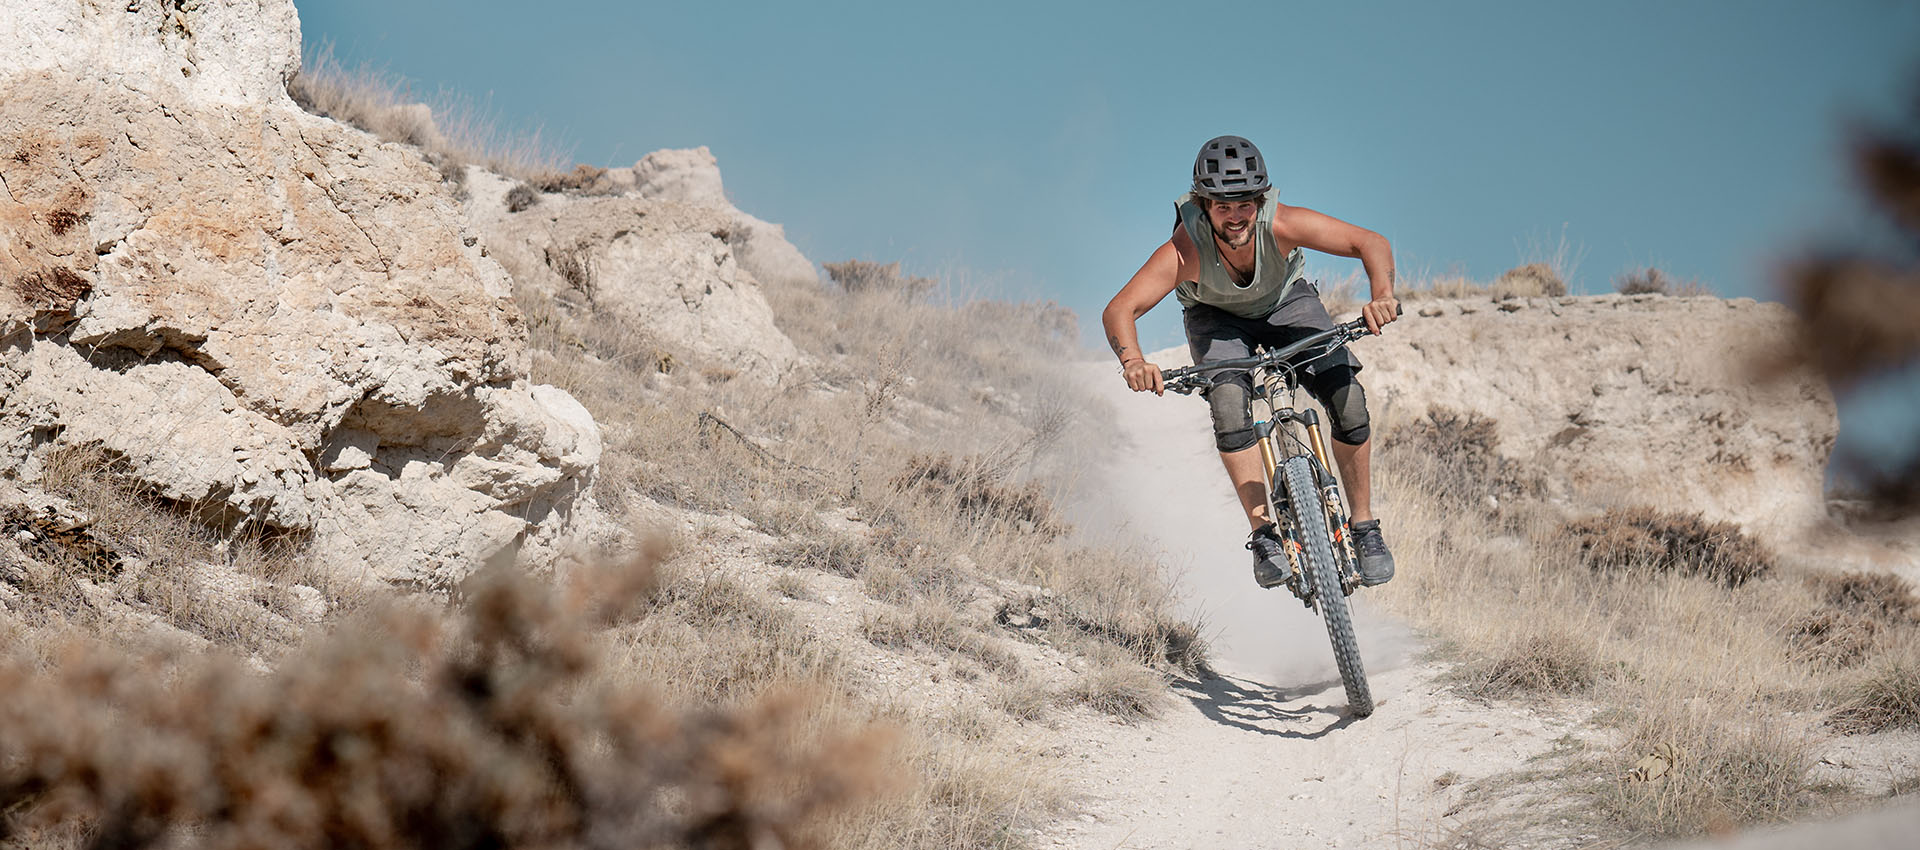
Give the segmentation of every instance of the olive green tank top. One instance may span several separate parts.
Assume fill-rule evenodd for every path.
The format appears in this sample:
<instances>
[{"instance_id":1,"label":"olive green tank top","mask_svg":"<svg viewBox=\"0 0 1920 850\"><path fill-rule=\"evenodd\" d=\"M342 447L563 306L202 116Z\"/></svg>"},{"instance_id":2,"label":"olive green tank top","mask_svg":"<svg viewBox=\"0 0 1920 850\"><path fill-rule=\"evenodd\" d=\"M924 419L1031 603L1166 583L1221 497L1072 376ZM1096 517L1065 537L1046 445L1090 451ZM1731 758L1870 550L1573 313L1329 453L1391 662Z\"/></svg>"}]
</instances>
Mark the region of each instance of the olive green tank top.
<instances>
[{"instance_id":1,"label":"olive green tank top","mask_svg":"<svg viewBox=\"0 0 1920 850\"><path fill-rule=\"evenodd\" d=\"M1304 254L1299 247L1282 256L1274 240L1271 226L1275 208L1274 191L1268 190L1256 221L1256 243L1255 266L1250 282L1244 285L1236 283L1222 262L1206 212L1190 192L1175 202L1179 223L1185 229L1195 245L1199 268L1197 280L1180 281L1175 293L1184 309L1200 302L1246 318L1262 318L1272 313L1303 276Z\"/></svg>"}]
</instances>

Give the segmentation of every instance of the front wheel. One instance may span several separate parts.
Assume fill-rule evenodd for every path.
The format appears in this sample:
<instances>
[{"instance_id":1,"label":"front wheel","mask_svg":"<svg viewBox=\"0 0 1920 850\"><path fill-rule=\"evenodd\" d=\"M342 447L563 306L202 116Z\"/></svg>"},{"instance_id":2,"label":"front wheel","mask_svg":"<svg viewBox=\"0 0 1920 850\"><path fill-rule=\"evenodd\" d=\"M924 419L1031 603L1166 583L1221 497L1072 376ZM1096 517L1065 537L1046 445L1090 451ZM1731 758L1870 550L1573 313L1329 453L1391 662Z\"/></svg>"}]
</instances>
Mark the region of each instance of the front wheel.
<instances>
[{"instance_id":1,"label":"front wheel","mask_svg":"<svg viewBox=\"0 0 1920 850\"><path fill-rule=\"evenodd\" d=\"M1374 706L1360 657L1348 605L1334 557L1319 489L1308 456L1298 455L1285 459L1280 473L1286 490L1288 509L1301 545L1304 571L1310 584L1313 602L1326 624L1351 711L1354 715L1363 717L1371 714Z\"/></svg>"}]
</instances>

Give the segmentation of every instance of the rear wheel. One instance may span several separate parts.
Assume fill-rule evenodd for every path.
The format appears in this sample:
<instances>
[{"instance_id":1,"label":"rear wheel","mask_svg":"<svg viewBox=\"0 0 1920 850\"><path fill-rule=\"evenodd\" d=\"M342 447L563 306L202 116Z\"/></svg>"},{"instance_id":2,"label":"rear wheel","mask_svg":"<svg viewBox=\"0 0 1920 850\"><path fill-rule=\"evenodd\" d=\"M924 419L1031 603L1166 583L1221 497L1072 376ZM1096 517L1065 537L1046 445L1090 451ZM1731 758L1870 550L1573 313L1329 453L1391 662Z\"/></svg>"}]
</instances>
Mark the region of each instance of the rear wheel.
<instances>
[{"instance_id":1,"label":"rear wheel","mask_svg":"<svg viewBox=\"0 0 1920 850\"><path fill-rule=\"evenodd\" d=\"M1304 570L1311 587L1313 602L1326 624L1352 714L1363 717L1371 714L1374 706L1360 657L1346 596L1343 591L1328 532L1325 513L1310 460L1306 455L1286 458L1281 470L1289 511L1303 549Z\"/></svg>"}]
</instances>

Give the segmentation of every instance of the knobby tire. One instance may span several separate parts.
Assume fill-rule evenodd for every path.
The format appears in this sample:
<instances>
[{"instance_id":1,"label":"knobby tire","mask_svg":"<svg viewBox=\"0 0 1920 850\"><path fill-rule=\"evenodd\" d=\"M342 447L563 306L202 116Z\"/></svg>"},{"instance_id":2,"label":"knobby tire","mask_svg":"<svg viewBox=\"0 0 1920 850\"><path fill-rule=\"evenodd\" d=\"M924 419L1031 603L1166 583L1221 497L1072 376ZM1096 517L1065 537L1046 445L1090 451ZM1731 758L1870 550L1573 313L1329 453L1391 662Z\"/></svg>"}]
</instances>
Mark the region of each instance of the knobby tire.
<instances>
[{"instance_id":1,"label":"knobby tire","mask_svg":"<svg viewBox=\"0 0 1920 850\"><path fill-rule=\"evenodd\" d=\"M1304 549L1303 556L1316 607L1326 624L1338 668L1352 714L1361 717L1370 716L1374 707L1359 652L1348 604L1332 552L1325 511L1309 457L1300 455L1285 459L1282 470L1282 480L1295 530Z\"/></svg>"}]
</instances>

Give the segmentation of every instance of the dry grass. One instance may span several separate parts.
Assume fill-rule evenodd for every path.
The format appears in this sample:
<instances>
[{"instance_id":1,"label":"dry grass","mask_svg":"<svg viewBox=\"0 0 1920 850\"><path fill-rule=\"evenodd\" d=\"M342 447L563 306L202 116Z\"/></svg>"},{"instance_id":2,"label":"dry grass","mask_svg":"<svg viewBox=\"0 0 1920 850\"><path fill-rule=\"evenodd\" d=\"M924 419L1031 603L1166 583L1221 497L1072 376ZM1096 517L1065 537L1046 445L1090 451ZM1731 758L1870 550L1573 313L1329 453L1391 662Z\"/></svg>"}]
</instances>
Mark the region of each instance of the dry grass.
<instances>
[{"instance_id":1,"label":"dry grass","mask_svg":"<svg viewBox=\"0 0 1920 850\"><path fill-rule=\"evenodd\" d=\"M1795 659L1818 667L1841 668L1854 666L1862 662L1879 647L1881 626L1871 618L1842 611L1822 610L1802 616L1791 623L1787 635L1787 641Z\"/></svg>"},{"instance_id":2,"label":"dry grass","mask_svg":"<svg viewBox=\"0 0 1920 850\"><path fill-rule=\"evenodd\" d=\"M1518 297L1556 297L1567 295L1567 284L1555 268L1544 262L1533 262L1508 270L1498 277L1490 289L1489 295L1498 301Z\"/></svg>"},{"instance_id":3,"label":"dry grass","mask_svg":"<svg viewBox=\"0 0 1920 850\"><path fill-rule=\"evenodd\" d=\"M1460 689L1471 696L1484 699L1502 699L1529 696L1565 696L1588 692L1603 678L1604 664L1588 642L1570 634L1544 630L1519 636L1512 643L1490 655L1470 661L1456 673Z\"/></svg>"},{"instance_id":4,"label":"dry grass","mask_svg":"<svg viewBox=\"0 0 1920 850\"><path fill-rule=\"evenodd\" d=\"M1668 513L1645 507L1611 509L1596 517L1568 522L1561 535L1589 567L1595 570L1645 570L1703 576L1735 587L1773 571L1775 558L1762 544L1746 535L1736 523L1706 521L1700 514Z\"/></svg>"},{"instance_id":5,"label":"dry grass","mask_svg":"<svg viewBox=\"0 0 1920 850\"><path fill-rule=\"evenodd\" d=\"M464 181L463 165L477 164L501 174L524 180L550 180L565 171L568 157L550 146L537 129L527 132L503 131L499 118L482 104L444 91L422 102L403 80L367 65L349 69L336 60L329 46L307 51L301 69L288 84L289 95L308 112L350 124L385 140L419 147L448 181L458 185Z\"/></svg>"},{"instance_id":6,"label":"dry grass","mask_svg":"<svg viewBox=\"0 0 1920 850\"><path fill-rule=\"evenodd\" d=\"M1626 272L1616 279L1615 286L1617 292L1624 295L1641 295L1650 294L1679 297L1712 296L1712 291L1696 280L1691 279L1679 280L1655 267L1643 267Z\"/></svg>"},{"instance_id":7,"label":"dry grass","mask_svg":"<svg viewBox=\"0 0 1920 850\"><path fill-rule=\"evenodd\" d=\"M877 293L889 295L907 300L915 300L932 292L936 282L933 278L903 275L899 262L885 264L858 260L849 260L841 263L823 263L824 267L832 281L840 286L843 291L850 294Z\"/></svg>"},{"instance_id":8,"label":"dry grass","mask_svg":"<svg viewBox=\"0 0 1920 850\"><path fill-rule=\"evenodd\" d=\"M1708 833L1725 834L1745 825L1782 822L1817 809L1822 802L1808 774L1816 761L1807 731L1772 722L1761 713L1724 708L1692 712L1662 707L1645 712L1627 737L1626 754L1614 764L1627 768L1631 755L1657 752L1670 757L1666 774L1646 781L1630 779L1605 783L1596 790L1601 812L1619 826L1639 835L1680 836Z\"/></svg>"},{"instance_id":9,"label":"dry grass","mask_svg":"<svg viewBox=\"0 0 1920 850\"><path fill-rule=\"evenodd\" d=\"M1912 622L1920 602L1915 596L1912 584L1900 576L1889 572L1868 572L1855 570L1841 573L1822 573L1809 576L1807 581L1818 597L1828 604L1845 611L1874 620L1891 624Z\"/></svg>"},{"instance_id":10,"label":"dry grass","mask_svg":"<svg viewBox=\"0 0 1920 850\"><path fill-rule=\"evenodd\" d=\"M1085 706L1128 723L1138 722L1158 715L1167 697L1167 681L1164 675L1140 666L1136 660L1123 654L1101 652L1094 655L1092 663L1061 696L1068 701Z\"/></svg>"},{"instance_id":11,"label":"dry grass","mask_svg":"<svg viewBox=\"0 0 1920 850\"><path fill-rule=\"evenodd\" d=\"M1853 687L1842 707L1834 715L1833 724L1842 731L1850 733L1865 733L1899 729L1920 729L1920 664L1911 653L1884 664L1870 676Z\"/></svg>"},{"instance_id":12,"label":"dry grass","mask_svg":"<svg viewBox=\"0 0 1920 850\"><path fill-rule=\"evenodd\" d=\"M272 656L299 640L302 625L291 601L296 589L313 596L312 606L329 611L351 610L365 599L366 588L318 568L295 537L264 538L248 526L224 530L198 520L223 518L222 511L171 502L124 472L116 458L94 447L75 446L48 453L40 461L38 486L63 501L37 511L20 504L0 507L0 525L20 554L16 581L33 602L20 608L37 623L71 622L97 628L128 618L154 617L170 628L242 653Z\"/></svg>"},{"instance_id":13,"label":"dry grass","mask_svg":"<svg viewBox=\"0 0 1920 850\"><path fill-rule=\"evenodd\" d=\"M1661 517L1659 524L1621 516L1607 526L1654 537L1628 569L1591 569L1596 550L1572 546L1555 512L1524 495L1502 500L1498 511L1472 507L1488 476L1484 464L1431 461L1463 446L1468 457L1483 456L1492 443L1473 436L1484 431L1455 418L1438 450L1433 425L1382 434L1375 484L1399 530L1394 545L1401 562L1434 564L1434 569L1407 571L1373 597L1423 626L1460 663L1456 674L1464 690L1487 699L1558 699L1572 695L1596 705L1601 742L1566 754L1516 781L1549 800L1580 801L1555 815L1580 822L1579 829L1615 841L1636 841L1790 818L1835 802L1834 793L1809 779L1825 707L1846 699L1861 679L1860 665L1911 641L1911 627L1869 617L1882 592L1831 592L1827 588L1883 587L1885 581L1811 579L1797 564L1772 564L1771 569L1726 566L1726 546L1738 563L1760 562L1729 530L1689 518ZM1645 783L1624 778L1640 759L1661 742L1686 753L1675 777ZM1838 607L1856 595L1875 600L1855 612ZM1858 643L1860 620L1872 620L1870 643ZM1511 510L1531 521L1503 524L1498 516ZM1554 612L1551 629L1539 626L1541 611ZM1859 704L1897 704L1883 695ZM1653 565L1662 558L1675 565L1663 572Z\"/></svg>"},{"instance_id":14,"label":"dry grass","mask_svg":"<svg viewBox=\"0 0 1920 850\"><path fill-rule=\"evenodd\" d=\"M88 846L129 848L178 845L307 847L516 846L599 846L614 837L643 846L830 846L833 822L879 786L892 762L888 733L869 724L823 725L816 719L822 701L801 690L769 690L728 709L671 710L640 683L616 677L606 632L637 616L650 620L644 600L652 574L644 562L617 569L582 571L557 591L506 569L469 580L457 609L383 604L264 676L220 655L158 660L167 675L134 675L156 663L83 642L70 645L57 670L11 656L0 667L7 735L0 758L0 832L32 845L85 833Z\"/></svg>"}]
</instances>

